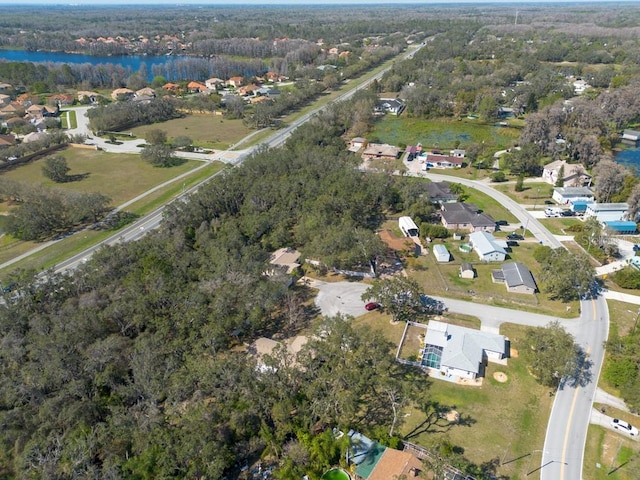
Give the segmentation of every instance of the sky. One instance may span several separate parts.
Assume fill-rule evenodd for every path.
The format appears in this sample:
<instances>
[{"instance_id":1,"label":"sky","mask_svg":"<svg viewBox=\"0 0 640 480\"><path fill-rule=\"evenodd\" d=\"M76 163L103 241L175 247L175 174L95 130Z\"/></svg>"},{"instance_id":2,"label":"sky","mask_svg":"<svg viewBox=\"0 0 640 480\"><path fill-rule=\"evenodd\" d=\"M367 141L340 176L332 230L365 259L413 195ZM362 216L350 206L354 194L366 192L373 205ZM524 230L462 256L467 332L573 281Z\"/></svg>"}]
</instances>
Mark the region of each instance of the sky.
<instances>
[{"instance_id":1,"label":"sky","mask_svg":"<svg viewBox=\"0 0 640 480\"><path fill-rule=\"evenodd\" d=\"M0 5L109 5L120 4L137 5L234 5L245 4L276 5L288 4L301 5L305 4L314 5L385 4L426 4L493 3L509 3L513 4L532 3L572 3L601 2L602 0L477 0L181 0L66 0L0 0ZM635 2L638 0L611 0L615 2Z\"/></svg>"}]
</instances>

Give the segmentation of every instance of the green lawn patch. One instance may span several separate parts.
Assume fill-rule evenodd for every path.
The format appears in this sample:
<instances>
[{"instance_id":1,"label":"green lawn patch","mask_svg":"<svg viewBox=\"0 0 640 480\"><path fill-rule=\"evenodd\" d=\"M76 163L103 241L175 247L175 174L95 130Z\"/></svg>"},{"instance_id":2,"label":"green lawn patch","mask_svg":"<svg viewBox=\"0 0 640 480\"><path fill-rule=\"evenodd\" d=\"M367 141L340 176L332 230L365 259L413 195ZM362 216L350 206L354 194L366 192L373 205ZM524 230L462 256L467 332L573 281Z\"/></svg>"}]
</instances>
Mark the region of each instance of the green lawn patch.
<instances>
[{"instance_id":1,"label":"green lawn patch","mask_svg":"<svg viewBox=\"0 0 640 480\"><path fill-rule=\"evenodd\" d=\"M444 243L454 259L450 263L439 264L431 252L418 258L407 260L409 275L417 280L427 294L471 300L476 302L552 315L560 317L571 318L579 315L579 306L577 302L565 303L549 300L543 292L533 295L509 293L503 284L493 283L491 277L491 270L500 268L500 262L488 263L479 262L476 252L464 253L458 247L466 242L466 237L459 241L447 239ZM506 261L519 261L530 269L535 279L540 275L540 266L533 256L533 252L538 246L537 242L521 241L518 246L513 246ZM463 279L459 277L459 265L466 262L472 263L477 273L475 279ZM498 237L504 234L496 233Z\"/></svg>"},{"instance_id":2,"label":"green lawn patch","mask_svg":"<svg viewBox=\"0 0 640 480\"><path fill-rule=\"evenodd\" d=\"M540 209L544 208L544 204L545 200L551 201L554 187L548 183L540 182L526 182L523 186L523 191L519 192L515 192L515 183L503 184L497 184L491 185L497 190L505 194L517 202L523 204L529 204L537 206Z\"/></svg>"},{"instance_id":3,"label":"green lawn patch","mask_svg":"<svg viewBox=\"0 0 640 480\"><path fill-rule=\"evenodd\" d=\"M413 145L420 143L427 149L437 148L444 150L451 150L458 141L461 149L473 144L484 144L486 149L497 150L505 148L518 139L520 133L519 129L482 124L475 120L457 120L448 118L436 119L426 119L412 118L405 115L398 117L388 115L380 118L375 124L373 130L369 135L369 139L375 139L385 143L396 145L403 143L407 145Z\"/></svg>"},{"instance_id":4,"label":"green lawn patch","mask_svg":"<svg viewBox=\"0 0 640 480\"><path fill-rule=\"evenodd\" d=\"M590 425L588 429L582 476L583 480L637 480L640 469L640 447L638 443L628 438L624 438L621 434L595 425Z\"/></svg>"},{"instance_id":5,"label":"green lawn patch","mask_svg":"<svg viewBox=\"0 0 640 480\"><path fill-rule=\"evenodd\" d=\"M166 131L169 141L179 136L187 136L193 140L194 145L205 148L220 149L225 150L251 133L251 129L244 125L242 119L229 119L219 115L209 114L189 114L182 118L169 120L165 122L135 127L131 131L136 137L143 138L149 130L156 129Z\"/></svg>"},{"instance_id":6,"label":"green lawn patch","mask_svg":"<svg viewBox=\"0 0 640 480\"><path fill-rule=\"evenodd\" d=\"M77 128L77 121L76 112L73 110L64 110L60 115L63 130L64 129L72 129Z\"/></svg>"}]
</instances>

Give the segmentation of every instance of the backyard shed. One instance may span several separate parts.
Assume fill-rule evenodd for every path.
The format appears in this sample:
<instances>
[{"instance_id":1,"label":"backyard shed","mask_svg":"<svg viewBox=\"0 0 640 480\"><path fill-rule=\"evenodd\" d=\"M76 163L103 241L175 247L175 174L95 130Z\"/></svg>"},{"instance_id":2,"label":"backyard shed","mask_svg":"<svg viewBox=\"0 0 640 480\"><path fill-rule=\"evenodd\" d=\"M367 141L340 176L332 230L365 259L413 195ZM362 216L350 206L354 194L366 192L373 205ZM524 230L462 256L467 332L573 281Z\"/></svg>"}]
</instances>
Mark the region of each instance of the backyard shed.
<instances>
[{"instance_id":1,"label":"backyard shed","mask_svg":"<svg viewBox=\"0 0 640 480\"><path fill-rule=\"evenodd\" d=\"M460 267L460 277L464 279L472 279L476 277L475 271L471 263L465 262Z\"/></svg>"},{"instance_id":2,"label":"backyard shed","mask_svg":"<svg viewBox=\"0 0 640 480\"><path fill-rule=\"evenodd\" d=\"M435 257L438 262L445 263L450 261L450 253L444 245L440 244L437 244L433 246L433 252Z\"/></svg>"}]
</instances>

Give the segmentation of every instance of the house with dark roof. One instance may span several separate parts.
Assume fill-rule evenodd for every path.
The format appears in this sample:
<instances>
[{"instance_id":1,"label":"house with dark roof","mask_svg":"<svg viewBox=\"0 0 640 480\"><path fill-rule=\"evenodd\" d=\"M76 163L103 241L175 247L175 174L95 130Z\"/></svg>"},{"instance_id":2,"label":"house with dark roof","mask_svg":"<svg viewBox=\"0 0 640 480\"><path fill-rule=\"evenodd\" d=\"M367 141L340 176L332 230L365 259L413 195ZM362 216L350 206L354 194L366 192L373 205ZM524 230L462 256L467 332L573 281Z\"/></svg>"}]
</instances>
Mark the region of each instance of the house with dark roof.
<instances>
[{"instance_id":1,"label":"house with dark roof","mask_svg":"<svg viewBox=\"0 0 640 480\"><path fill-rule=\"evenodd\" d=\"M381 98L376 104L374 108L375 113L382 114L388 113L394 115L400 115L404 109L405 105L403 101L399 99Z\"/></svg>"},{"instance_id":2,"label":"house with dark roof","mask_svg":"<svg viewBox=\"0 0 640 480\"><path fill-rule=\"evenodd\" d=\"M454 203L443 203L440 212L442 224L448 229L475 232L479 231L494 232L496 227L495 220L488 215L481 213L476 205L472 204L458 202Z\"/></svg>"},{"instance_id":3,"label":"house with dark roof","mask_svg":"<svg viewBox=\"0 0 640 480\"><path fill-rule=\"evenodd\" d=\"M504 263L500 270L492 270L492 281L495 283L504 283L508 292L513 293L517 293L534 294L537 289L536 283L529 269L521 263L517 262Z\"/></svg>"},{"instance_id":4,"label":"house with dark roof","mask_svg":"<svg viewBox=\"0 0 640 480\"><path fill-rule=\"evenodd\" d=\"M423 168L461 168L463 163L463 157L458 157L449 155L445 155L436 153L428 153L424 161Z\"/></svg>"},{"instance_id":5,"label":"house with dark roof","mask_svg":"<svg viewBox=\"0 0 640 480\"><path fill-rule=\"evenodd\" d=\"M433 203L443 204L446 203L456 203L458 200L458 194L452 193L450 190L450 182L429 182L424 184L424 187L428 196L430 202Z\"/></svg>"},{"instance_id":6,"label":"house with dark roof","mask_svg":"<svg viewBox=\"0 0 640 480\"><path fill-rule=\"evenodd\" d=\"M426 327L426 332L424 338L424 346L421 351L421 365L432 373L439 373L433 378L441 378L451 381L457 381L461 379L475 379L484 375L485 367L488 361L501 361L507 357L508 350L507 339L502 335L472 329L449 324L431 319Z\"/></svg>"}]
</instances>

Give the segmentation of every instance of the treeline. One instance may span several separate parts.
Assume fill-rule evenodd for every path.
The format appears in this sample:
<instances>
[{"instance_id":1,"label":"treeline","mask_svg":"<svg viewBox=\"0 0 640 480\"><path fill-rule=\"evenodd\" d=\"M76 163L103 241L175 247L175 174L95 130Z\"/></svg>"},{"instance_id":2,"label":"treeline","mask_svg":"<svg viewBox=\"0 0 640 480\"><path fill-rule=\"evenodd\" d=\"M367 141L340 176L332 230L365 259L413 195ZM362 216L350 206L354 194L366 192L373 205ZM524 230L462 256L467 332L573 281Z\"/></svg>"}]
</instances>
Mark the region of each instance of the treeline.
<instances>
[{"instance_id":1,"label":"treeline","mask_svg":"<svg viewBox=\"0 0 640 480\"><path fill-rule=\"evenodd\" d=\"M168 206L161 230L137 241L103 249L71 276L45 276L36 287L20 274L12 278L20 295L11 295L0 308L0 369L3 379L0 389L0 476L127 478L219 478L236 476L238 467L262 457L276 463L276 478L317 478L324 469L341 461L343 445L333 438L331 427L358 429L383 442L390 442L389 431L403 420L394 417L392 409L411 400L419 409L430 409L423 377L407 376L390 354L390 345L376 332L355 330L342 318L326 320L295 359L280 350L265 360L268 368L257 371L255 362L236 347L276 332L295 332L307 325L314 313L305 306L310 292L299 288L288 289L285 278L265 275L271 250L285 246L298 247L306 257L341 266L369 266L384 250L373 230L383 219L382 211L408 207L418 200L406 180L382 174L362 174L357 168L358 160L346 151L342 136L354 123L354 105L342 104L299 129L282 149L257 153L241 166L215 178L186 201Z\"/></svg>"},{"instance_id":2,"label":"treeline","mask_svg":"<svg viewBox=\"0 0 640 480\"><path fill-rule=\"evenodd\" d=\"M0 178L0 195L4 201L9 201L17 206L7 217L4 229L14 237L23 240L35 240L40 241L50 239L56 235L65 234L81 225L94 223L110 210L110 198L98 193L83 193L64 190L47 188L37 184L29 184Z\"/></svg>"},{"instance_id":3,"label":"treeline","mask_svg":"<svg viewBox=\"0 0 640 480\"><path fill-rule=\"evenodd\" d=\"M0 168L6 168L19 163L25 159L25 158L59 145L64 145L69 143L69 138L62 130L52 130L47 133L42 135L39 139L26 143L22 143L12 146L4 148L0 151Z\"/></svg>"},{"instance_id":4,"label":"treeline","mask_svg":"<svg viewBox=\"0 0 640 480\"><path fill-rule=\"evenodd\" d=\"M133 101L125 102L118 102L90 109L87 113L91 129L95 132L119 131L123 129L137 125L156 123L179 117L180 115L176 107L176 103L171 97L155 98L148 102L137 102Z\"/></svg>"}]
</instances>

